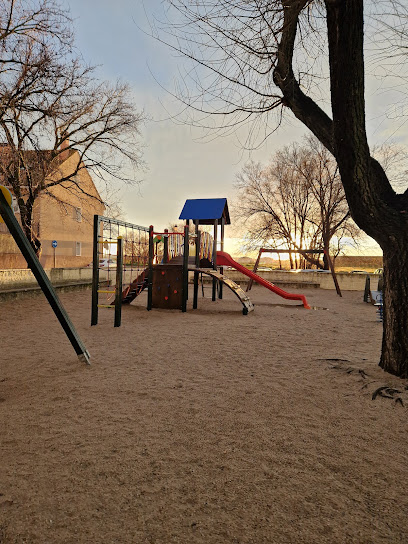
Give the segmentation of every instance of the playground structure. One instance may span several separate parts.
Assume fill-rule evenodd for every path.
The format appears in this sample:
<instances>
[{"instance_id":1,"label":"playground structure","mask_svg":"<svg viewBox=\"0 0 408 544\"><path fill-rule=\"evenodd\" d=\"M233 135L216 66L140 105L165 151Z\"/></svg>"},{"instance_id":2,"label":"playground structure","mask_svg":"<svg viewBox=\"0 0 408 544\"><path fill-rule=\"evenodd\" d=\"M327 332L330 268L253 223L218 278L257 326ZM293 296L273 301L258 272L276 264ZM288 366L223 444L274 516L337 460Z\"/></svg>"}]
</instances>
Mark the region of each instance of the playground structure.
<instances>
[{"instance_id":1,"label":"playground structure","mask_svg":"<svg viewBox=\"0 0 408 544\"><path fill-rule=\"evenodd\" d=\"M213 300L215 300L217 289L219 298L222 298L222 286L227 285L242 303L244 315L253 310L253 306L249 298L239 286L208 265L213 266L216 244L209 233L199 231L197 222L195 235L190 237L188 223L182 232L156 232L152 225L148 228L101 216L94 216L93 276L91 325L97 325L99 308L109 308L115 310L114 326L121 326L121 304L130 304L146 287L148 291L147 309L160 308L187 310L188 290L188 272L194 270L194 294L193 309L198 307L198 285L199 275L206 274L213 278ZM105 271L101 279L99 260L104 257L116 257L116 266ZM190 255L190 241L195 248L195 257ZM100 302L100 296L106 295L106 302ZM221 202L223 209L226 199L214 199Z\"/></svg>"},{"instance_id":2,"label":"playground structure","mask_svg":"<svg viewBox=\"0 0 408 544\"><path fill-rule=\"evenodd\" d=\"M198 226L203 225L213 226L213 230L212 245L210 241L209 245L213 247L209 266L216 272L218 267L217 260L218 238L218 226L220 226L220 240L219 244L222 252L224 248L225 225L231 224L228 207L227 198L219 198L215 199L188 199L185 203L178 219L184 220L188 228L190 221L192 221L195 227L195 234L197 241L202 235ZM215 301L217 294L217 284L218 286L218 296L221 300L223 296L223 283L213 276L212 291L212 300ZM198 271L194 276L194 294L198 288ZM220 266L220 273L223 277L224 267ZM198 260L194 266L199 267Z\"/></svg>"},{"instance_id":3,"label":"playground structure","mask_svg":"<svg viewBox=\"0 0 408 544\"><path fill-rule=\"evenodd\" d=\"M187 310L189 272L193 272L193 310L198 307L199 278L207 274L212 280L212 300L222 299L224 286L230 289L242 304L244 316L253 311L254 307L248 295L234 282L224 275L224 266L233 267L272 292L288 300L299 300L305 308L310 309L304 295L288 293L239 264L229 254L224 252L224 227L230 223L227 198L187 200L179 218L185 221L183 232L155 232L153 225L148 228L130 224L100 216L95 216L94 230L93 289L92 315L91 324L96 326L98 318L98 308L115 308L115 326L120 326L122 304L130 304L143 290L148 289L147 309L159 308ZM117 265L113 271L115 278L115 287L110 286L109 269L107 281L108 285L101 286L99 280L99 259L103 256L107 256L107 250L110 256L116 256ZM99 294L107 293L110 300L105 304L99 304ZM213 226L213 236L209 233L200 231L200 225ZM190 220L194 226L194 234L190 234ZM194 254L190 255L191 246L195 247ZM217 235L220 226L220 239Z\"/></svg>"},{"instance_id":4,"label":"playground structure","mask_svg":"<svg viewBox=\"0 0 408 544\"><path fill-rule=\"evenodd\" d=\"M76 353L80 361L89 365L90 355L78 334L62 304L61 303L50 281L15 216L11 208L12 196L6 187L0 186L0 221L4 221L26 261L49 303L68 338Z\"/></svg>"},{"instance_id":5,"label":"playground structure","mask_svg":"<svg viewBox=\"0 0 408 544\"><path fill-rule=\"evenodd\" d=\"M209 268L215 256L213 238L207 233L201 232L197 229L194 235L189 234L189 224L184 227L183 233L171 233L166 230L164 233L156 233L151 226L150 240L152 240L150 247L148 292L148 300L147 309L158 308L180 309L184 312L187 312L188 289L188 272L194 272L193 310L198 308L198 291L199 275L207 274L211 277L216 286L213 290L213 300L215 300L218 286L218 296L222 299L222 285L228 287L237 297L243 305L243 314L246 315L255 308L249 298L237 284L213 268ZM163 257L159 264L155 264L158 260L154 251L154 241L158 236L163 236ZM195 248L195 255L190 257L190 240ZM178 244L179 250L175 249Z\"/></svg>"},{"instance_id":6,"label":"playground structure","mask_svg":"<svg viewBox=\"0 0 408 544\"><path fill-rule=\"evenodd\" d=\"M179 219L185 220L188 227L190 219L194 223L196 231L196 236L199 236L199 224L213 225L214 229L214 246L212 266L215 272L220 266L220 273L223 277L224 266L229 266L243 273L250 278L250 282L254 281L280 296L289 300L300 300L305 308L310 309L305 297L301 295L288 293L249 270L238 263L227 253L224 252L224 231L225 225L230 224L230 220L228 208L227 199L205 199L187 200L180 215ZM212 300L216 299L216 292L217 278L213 276L213 291ZM217 252L217 242L218 224L221 228L220 237L220 250ZM222 282L219 291L219 298L222 298Z\"/></svg>"}]
</instances>

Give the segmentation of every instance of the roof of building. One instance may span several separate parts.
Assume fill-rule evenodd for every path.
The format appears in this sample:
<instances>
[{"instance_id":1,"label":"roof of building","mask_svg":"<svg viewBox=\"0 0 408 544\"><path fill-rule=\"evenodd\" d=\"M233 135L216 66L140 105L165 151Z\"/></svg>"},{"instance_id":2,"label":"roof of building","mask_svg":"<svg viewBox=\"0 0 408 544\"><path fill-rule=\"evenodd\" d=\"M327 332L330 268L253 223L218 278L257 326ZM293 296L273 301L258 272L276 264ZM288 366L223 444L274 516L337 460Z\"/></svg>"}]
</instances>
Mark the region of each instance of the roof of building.
<instances>
[{"instance_id":1,"label":"roof of building","mask_svg":"<svg viewBox=\"0 0 408 544\"><path fill-rule=\"evenodd\" d=\"M48 177L54 172L58 170L65 161L77 151L73 149L67 149L55 156L55 151L51 150L31 150L15 151L11 149L9 145L0 142L0 160L1 170L0 175L2 179L5 173L8 169L12 169L18 165L20 166L20 182L22 186L26 185L23 174L25 170L29 172L32 179L37 181Z\"/></svg>"},{"instance_id":2,"label":"roof of building","mask_svg":"<svg viewBox=\"0 0 408 544\"><path fill-rule=\"evenodd\" d=\"M24 150L20 152L20 156L23 160L24 168L21 168L19 181L20 187L26 187L29 185L28 180L24 174L28 169L31 179L31 183L34 187L43 180L47 179L60 169L63 170L65 161L75 154L79 155L77 150L73 148L60 149L61 152L55 156L55 150ZM12 150L8 144L0 143L0 184L5 185L13 193L12 187L7 181L6 172L9 168L13 168L14 162L18 160L18 156L14 155ZM88 170L82 161L80 161L81 165L79 171L83 170L87 171L97 197L102 203L102 199L96 186ZM78 185L78 182L73 175L71 179L65 181L60 185L65 188L71 189Z\"/></svg>"},{"instance_id":3,"label":"roof of building","mask_svg":"<svg viewBox=\"0 0 408 544\"><path fill-rule=\"evenodd\" d=\"M215 220L220 220L223 216L225 220L225 224L231 224L230 219L227 201L227 198L217 198L213 199L190 199L186 200L182 211L178 219L191 220L198 220L202 224L206 224L210 225L214 223Z\"/></svg>"}]
</instances>

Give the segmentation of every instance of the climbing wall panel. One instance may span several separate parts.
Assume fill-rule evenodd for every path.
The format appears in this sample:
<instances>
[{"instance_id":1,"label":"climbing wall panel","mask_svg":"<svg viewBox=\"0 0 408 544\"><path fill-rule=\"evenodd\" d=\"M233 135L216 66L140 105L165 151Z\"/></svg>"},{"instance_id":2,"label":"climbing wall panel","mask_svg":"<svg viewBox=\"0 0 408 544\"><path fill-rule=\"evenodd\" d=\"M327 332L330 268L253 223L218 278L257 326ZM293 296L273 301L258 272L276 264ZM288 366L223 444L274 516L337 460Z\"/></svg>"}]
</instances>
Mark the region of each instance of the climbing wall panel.
<instances>
[{"instance_id":1,"label":"climbing wall panel","mask_svg":"<svg viewBox=\"0 0 408 544\"><path fill-rule=\"evenodd\" d=\"M177 309L182 309L182 281L183 277L182 272L182 266L165 264L166 265L157 265L153 266L153 281L152 308Z\"/></svg>"}]
</instances>

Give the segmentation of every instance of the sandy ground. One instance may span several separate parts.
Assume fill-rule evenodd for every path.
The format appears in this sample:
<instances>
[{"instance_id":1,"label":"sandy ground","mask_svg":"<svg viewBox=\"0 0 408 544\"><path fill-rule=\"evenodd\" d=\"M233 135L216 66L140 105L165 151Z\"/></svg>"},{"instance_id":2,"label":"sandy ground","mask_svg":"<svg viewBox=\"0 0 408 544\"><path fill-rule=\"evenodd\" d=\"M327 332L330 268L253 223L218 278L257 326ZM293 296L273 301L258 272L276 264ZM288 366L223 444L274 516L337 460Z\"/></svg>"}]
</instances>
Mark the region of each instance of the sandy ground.
<instances>
[{"instance_id":1,"label":"sandy ground","mask_svg":"<svg viewBox=\"0 0 408 544\"><path fill-rule=\"evenodd\" d=\"M332 291L306 290L307 299L317 309L310 311L292 305L258 286L251 291L256 311L243 317L239 301L229 292L223 300L212 303L209 298L200 299L199 311L145 311L145 294L123 310L123 327L113 329L113 312L101 309L99 326L90 327L90 292L65 293L61 298L91 354L92 367L81 365L43 297L0 303L0 543L37 544L128 543L153 544L190 543L365 544L408 543L407 444L408 383L383 373L378 366L382 330L373 306L362 303L362 293L345 292L342 300ZM386 398L372 393L385 384L401 391Z\"/></svg>"}]
</instances>

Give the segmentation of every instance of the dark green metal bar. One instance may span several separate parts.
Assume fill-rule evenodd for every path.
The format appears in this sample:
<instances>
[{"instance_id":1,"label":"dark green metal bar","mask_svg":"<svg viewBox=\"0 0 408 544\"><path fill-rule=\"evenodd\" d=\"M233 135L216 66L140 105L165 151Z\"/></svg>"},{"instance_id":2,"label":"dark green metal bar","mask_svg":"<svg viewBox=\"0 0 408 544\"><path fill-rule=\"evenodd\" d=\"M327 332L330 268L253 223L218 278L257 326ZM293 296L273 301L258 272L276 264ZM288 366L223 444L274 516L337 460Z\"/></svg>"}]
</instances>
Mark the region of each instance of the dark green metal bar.
<instances>
[{"instance_id":1,"label":"dark green metal bar","mask_svg":"<svg viewBox=\"0 0 408 544\"><path fill-rule=\"evenodd\" d=\"M97 325L98 321L98 300L99 278L99 240L100 220L100 216L94 214L93 237L93 261L92 290L91 315L91 326Z\"/></svg>"},{"instance_id":2,"label":"dark green metal bar","mask_svg":"<svg viewBox=\"0 0 408 544\"><path fill-rule=\"evenodd\" d=\"M214 220L214 232L213 253L213 270L217 270L217 246L218 224L218 220ZM213 277L212 292L212 301L216 301L217 287L217 279Z\"/></svg>"},{"instance_id":3,"label":"dark green metal bar","mask_svg":"<svg viewBox=\"0 0 408 544\"><path fill-rule=\"evenodd\" d=\"M224 237L225 219L224 214L221 219L221 231L220 235L221 239L221 243L220 245L221 251L224 251ZM219 299L223 298L223 281L219 282ZM224 268L220 266L220 273L223 274L224 272Z\"/></svg>"},{"instance_id":4,"label":"dark green metal bar","mask_svg":"<svg viewBox=\"0 0 408 544\"><path fill-rule=\"evenodd\" d=\"M182 294L182 312L187 312L188 288L188 272L189 250L189 227L187 223L184 228L184 241L183 262L182 281L183 285Z\"/></svg>"},{"instance_id":5,"label":"dark green metal bar","mask_svg":"<svg viewBox=\"0 0 408 544\"><path fill-rule=\"evenodd\" d=\"M187 280L186 299L186 305L189 297L188 288L188 272L187 275ZM188 251L188 255L189 257L189 236L188 234L187 240L188 244L183 248L187 247ZM189 227L190 224L190 220L187 219L185 223L185 226ZM183 252L183 259L184 261L185 252ZM187 259L187 263L186 265L188 269L188 258ZM185 234L186 230L184 228L184 236ZM188 229L188 233L189 233L189 228Z\"/></svg>"},{"instance_id":6,"label":"dark green metal bar","mask_svg":"<svg viewBox=\"0 0 408 544\"><path fill-rule=\"evenodd\" d=\"M147 310L151 311L152 307L152 303L153 275L153 265L154 253L153 230L153 226L149 226L149 249L148 272L148 289L147 306Z\"/></svg>"},{"instance_id":7,"label":"dark green metal bar","mask_svg":"<svg viewBox=\"0 0 408 544\"><path fill-rule=\"evenodd\" d=\"M200 239L199 222L197 219L195 222L196 248L196 252L195 265L198 269L200 265ZM199 277L199 273L194 271L194 278L193 305L193 309L197 309L198 305L198 295Z\"/></svg>"},{"instance_id":8,"label":"dark green metal bar","mask_svg":"<svg viewBox=\"0 0 408 544\"><path fill-rule=\"evenodd\" d=\"M143 231L148 232L149 228L142 226L129 223L119 220L111 218L104 216L99 216L100 221L102 221L105 223L109 223L120 226L128 227L134 229Z\"/></svg>"},{"instance_id":9,"label":"dark green metal bar","mask_svg":"<svg viewBox=\"0 0 408 544\"><path fill-rule=\"evenodd\" d=\"M121 325L122 296L123 284L123 239L120 235L117 240L117 258L116 279L115 292L116 290L115 299L115 306L114 327L120 327Z\"/></svg>"},{"instance_id":10,"label":"dark green metal bar","mask_svg":"<svg viewBox=\"0 0 408 544\"><path fill-rule=\"evenodd\" d=\"M163 263L166 264L169 262L169 258L168 241L168 235L165 233L168 233L168 229L165 229L164 232L165 232L164 237L163 244L164 242L163 257Z\"/></svg>"},{"instance_id":11,"label":"dark green metal bar","mask_svg":"<svg viewBox=\"0 0 408 544\"><path fill-rule=\"evenodd\" d=\"M24 257L28 265L39 284L48 301L80 360L86 364L90 364L89 360L90 356L85 346L82 342L59 299L52 285L29 242L0 189L0 214Z\"/></svg>"}]
</instances>

